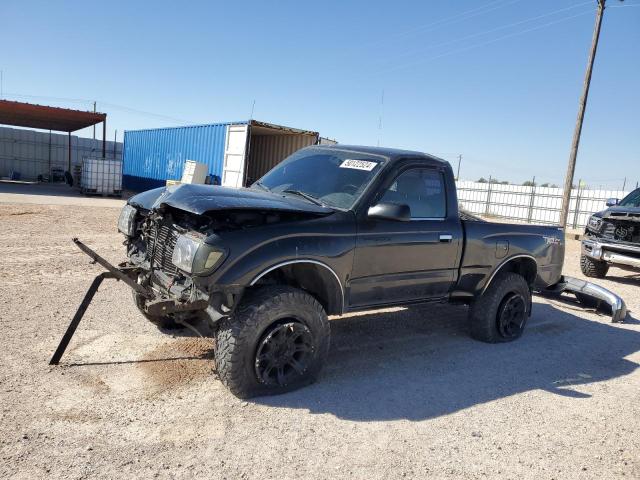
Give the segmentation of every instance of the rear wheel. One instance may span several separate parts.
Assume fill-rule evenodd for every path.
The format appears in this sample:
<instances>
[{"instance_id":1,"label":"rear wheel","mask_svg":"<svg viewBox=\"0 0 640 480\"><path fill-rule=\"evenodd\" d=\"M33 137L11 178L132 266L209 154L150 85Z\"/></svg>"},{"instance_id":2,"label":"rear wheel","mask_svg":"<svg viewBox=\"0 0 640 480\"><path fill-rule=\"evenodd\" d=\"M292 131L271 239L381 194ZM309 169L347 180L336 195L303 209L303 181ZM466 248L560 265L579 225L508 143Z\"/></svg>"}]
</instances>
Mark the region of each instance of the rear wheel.
<instances>
[{"instance_id":1,"label":"rear wheel","mask_svg":"<svg viewBox=\"0 0 640 480\"><path fill-rule=\"evenodd\" d=\"M581 270L584 275L588 277L597 278L604 278L608 272L609 266L606 262L595 260L585 255L581 255L580 262Z\"/></svg>"},{"instance_id":2,"label":"rear wheel","mask_svg":"<svg viewBox=\"0 0 640 480\"><path fill-rule=\"evenodd\" d=\"M469 314L472 337L481 341L493 343L513 341L522 335L531 310L531 291L526 281L521 275L510 272L497 274L485 292L474 301L470 308Z\"/></svg>"},{"instance_id":3,"label":"rear wheel","mask_svg":"<svg viewBox=\"0 0 640 480\"><path fill-rule=\"evenodd\" d=\"M217 374L233 394L241 398L281 393L299 388L313 382L319 373L328 353L330 332L327 316L323 308L314 297L301 290L286 286L271 286L248 293L233 316L223 320L217 332L215 355Z\"/></svg>"}]
</instances>

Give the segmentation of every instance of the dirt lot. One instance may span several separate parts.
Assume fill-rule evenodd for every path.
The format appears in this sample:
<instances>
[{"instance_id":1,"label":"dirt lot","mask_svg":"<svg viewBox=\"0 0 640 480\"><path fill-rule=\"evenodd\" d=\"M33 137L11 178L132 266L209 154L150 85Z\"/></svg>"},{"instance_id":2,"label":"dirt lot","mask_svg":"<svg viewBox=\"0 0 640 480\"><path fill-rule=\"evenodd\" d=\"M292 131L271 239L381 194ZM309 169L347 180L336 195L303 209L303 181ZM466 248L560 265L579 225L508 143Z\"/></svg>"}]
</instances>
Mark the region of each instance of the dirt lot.
<instances>
[{"instance_id":1,"label":"dirt lot","mask_svg":"<svg viewBox=\"0 0 640 480\"><path fill-rule=\"evenodd\" d=\"M467 337L466 308L424 307L366 313L333 320L331 358L318 384L291 394L243 402L230 395L215 377L210 341L184 335L166 336L147 323L134 307L127 286L109 281L102 287L73 340L61 367L48 367L48 360L93 276L99 272L69 241L76 234L112 261L122 260L121 238L115 231L117 208L0 204L0 321L4 332L0 346L0 478L109 478L381 478L420 477L587 478L640 477L640 286L640 276L614 269L603 285L623 295L631 311L629 324L612 325L607 317L578 309L576 305L537 300L526 334L518 343L486 346ZM568 247L566 273L577 275L579 244L573 240Z\"/></svg>"}]
</instances>

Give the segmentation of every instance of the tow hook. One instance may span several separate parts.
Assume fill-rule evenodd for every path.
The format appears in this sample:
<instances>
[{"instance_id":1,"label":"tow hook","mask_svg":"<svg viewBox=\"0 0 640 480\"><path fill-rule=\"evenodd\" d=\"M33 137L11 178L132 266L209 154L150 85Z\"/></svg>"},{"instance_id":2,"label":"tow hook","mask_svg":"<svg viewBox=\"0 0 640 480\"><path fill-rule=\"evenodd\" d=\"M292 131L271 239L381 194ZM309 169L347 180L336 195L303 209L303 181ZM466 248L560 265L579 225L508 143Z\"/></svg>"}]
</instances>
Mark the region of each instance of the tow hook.
<instances>
[{"instance_id":1,"label":"tow hook","mask_svg":"<svg viewBox=\"0 0 640 480\"><path fill-rule=\"evenodd\" d=\"M559 296L565 292L573 293L580 302L584 304L585 300L590 304L600 306L603 304L607 305L611 311L611 322L618 323L624 322L627 316L627 308L623 299L619 296L607 289L593 283L576 278L567 276L562 276L561 281L555 285L544 290L536 292L543 296Z\"/></svg>"}]
</instances>

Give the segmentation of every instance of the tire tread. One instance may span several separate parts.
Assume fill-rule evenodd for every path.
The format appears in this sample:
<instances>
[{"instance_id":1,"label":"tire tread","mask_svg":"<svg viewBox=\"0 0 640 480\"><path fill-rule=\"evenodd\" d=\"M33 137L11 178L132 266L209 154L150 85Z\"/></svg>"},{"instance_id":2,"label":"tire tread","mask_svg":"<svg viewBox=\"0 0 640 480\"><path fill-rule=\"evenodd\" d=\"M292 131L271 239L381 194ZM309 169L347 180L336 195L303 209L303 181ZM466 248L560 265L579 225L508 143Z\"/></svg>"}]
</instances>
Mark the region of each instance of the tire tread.
<instances>
[{"instance_id":1,"label":"tire tread","mask_svg":"<svg viewBox=\"0 0 640 480\"><path fill-rule=\"evenodd\" d=\"M604 262L592 259L585 255L581 255L580 261L580 265L582 273L586 276L592 278L604 278L608 272L609 266L606 262Z\"/></svg>"},{"instance_id":2,"label":"tire tread","mask_svg":"<svg viewBox=\"0 0 640 480\"><path fill-rule=\"evenodd\" d=\"M505 338L500 335L497 326L496 315L501 302L509 291L514 289L518 290L525 295L529 310L531 303L531 292L529 286L523 276L512 272L498 273L485 292L478 297L472 304L469 310L470 329L470 333L473 338L488 343L499 343L514 340Z\"/></svg>"},{"instance_id":3,"label":"tire tread","mask_svg":"<svg viewBox=\"0 0 640 480\"><path fill-rule=\"evenodd\" d=\"M292 287L276 285L262 288L248 292L233 315L222 320L216 335L215 361L217 374L224 385L237 397L246 398L260 394L280 393L298 388L304 384L297 383L291 386L274 388L259 384L255 378L247 376L247 351L255 348L253 336L260 328L269 311L288 305L301 306L318 314L320 319L318 332L321 366L328 352L330 329L325 311L318 301L308 293ZM304 385L314 381L320 366L309 373Z\"/></svg>"}]
</instances>

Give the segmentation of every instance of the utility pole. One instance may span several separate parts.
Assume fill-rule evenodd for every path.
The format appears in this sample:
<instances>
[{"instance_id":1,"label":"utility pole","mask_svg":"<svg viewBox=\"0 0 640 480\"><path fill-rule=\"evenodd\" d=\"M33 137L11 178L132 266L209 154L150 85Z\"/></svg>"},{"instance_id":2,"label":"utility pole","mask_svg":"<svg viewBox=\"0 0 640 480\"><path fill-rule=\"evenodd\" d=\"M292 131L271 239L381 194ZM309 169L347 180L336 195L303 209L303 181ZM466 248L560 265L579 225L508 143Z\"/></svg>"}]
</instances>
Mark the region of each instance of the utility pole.
<instances>
[{"instance_id":1,"label":"utility pole","mask_svg":"<svg viewBox=\"0 0 640 480\"><path fill-rule=\"evenodd\" d=\"M460 167L462 159L462 154L459 154L458 157L458 162L457 173L456 180L458 180L459 182L460 176Z\"/></svg>"},{"instance_id":2,"label":"utility pole","mask_svg":"<svg viewBox=\"0 0 640 480\"><path fill-rule=\"evenodd\" d=\"M565 229L569 211L571 193L579 144L591 79L594 62L598 44L602 21L606 0L597 0L598 4L590 54L589 54L582 95L580 101L570 156L565 179L562 207L560 218L560 226Z\"/></svg>"},{"instance_id":3,"label":"utility pole","mask_svg":"<svg viewBox=\"0 0 640 480\"><path fill-rule=\"evenodd\" d=\"M95 138L96 133L95 124L93 126L93 140L95 140L96 136ZM96 110L96 103L94 100L93 107L93 111L95 114Z\"/></svg>"}]
</instances>

